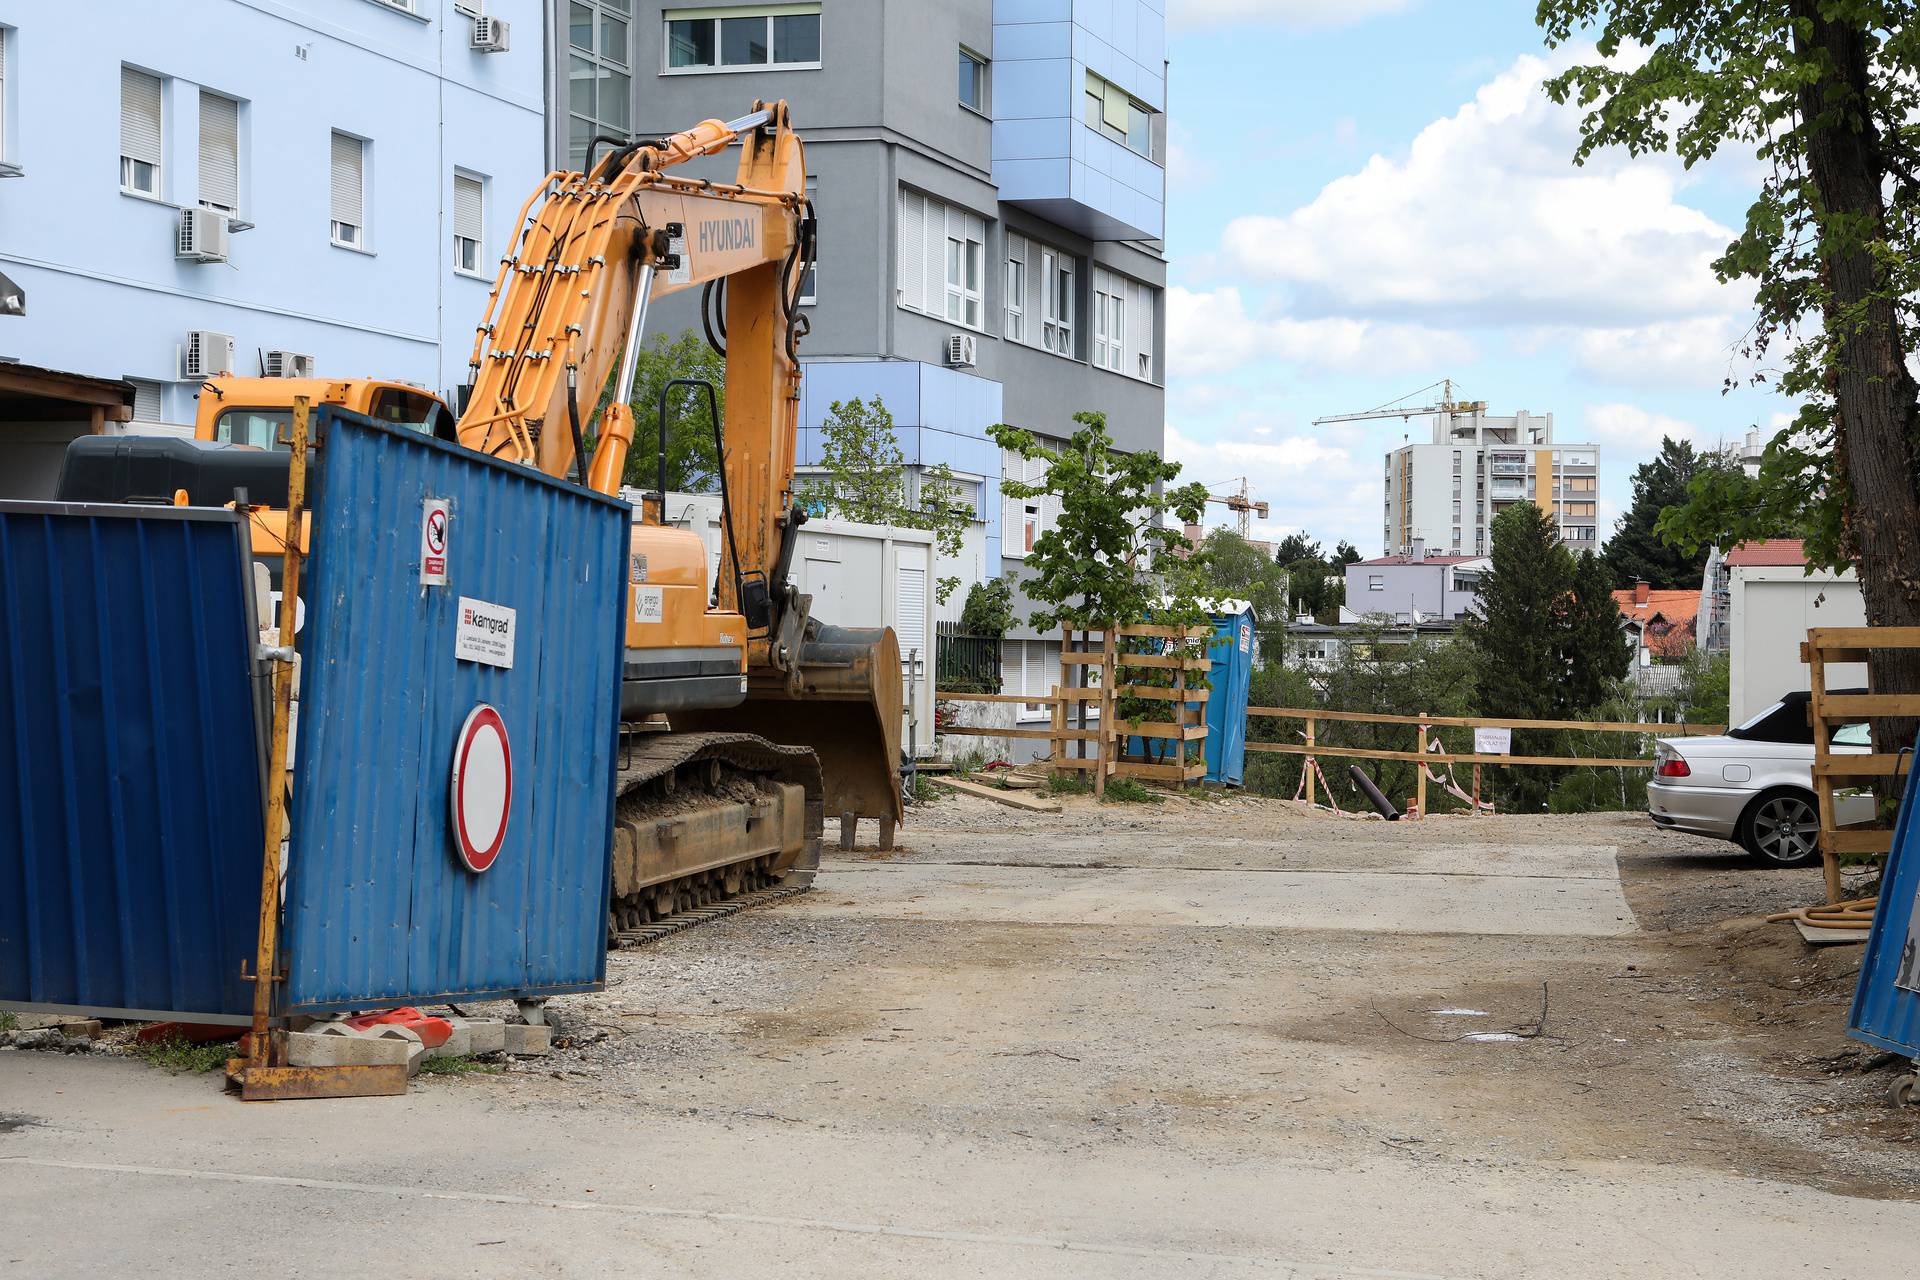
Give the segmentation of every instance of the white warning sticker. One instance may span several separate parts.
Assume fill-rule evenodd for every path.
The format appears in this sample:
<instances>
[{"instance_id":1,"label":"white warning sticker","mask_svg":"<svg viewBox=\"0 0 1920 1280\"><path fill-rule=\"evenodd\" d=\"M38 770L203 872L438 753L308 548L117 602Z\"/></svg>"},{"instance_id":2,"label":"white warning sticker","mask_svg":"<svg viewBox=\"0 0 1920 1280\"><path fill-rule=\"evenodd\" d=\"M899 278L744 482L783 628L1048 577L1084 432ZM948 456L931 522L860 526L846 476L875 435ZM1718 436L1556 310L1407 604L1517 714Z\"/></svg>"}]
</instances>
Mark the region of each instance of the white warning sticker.
<instances>
[{"instance_id":1,"label":"white warning sticker","mask_svg":"<svg viewBox=\"0 0 1920 1280\"><path fill-rule=\"evenodd\" d=\"M459 597L456 630L456 658L511 669L514 658L514 634L516 613L514 609L467 597Z\"/></svg>"},{"instance_id":2,"label":"white warning sticker","mask_svg":"<svg viewBox=\"0 0 1920 1280\"><path fill-rule=\"evenodd\" d=\"M450 502L443 498L429 498L424 500L421 540L421 558L420 581L422 585L445 585L447 581L447 557Z\"/></svg>"},{"instance_id":3,"label":"white warning sticker","mask_svg":"<svg viewBox=\"0 0 1920 1280\"><path fill-rule=\"evenodd\" d=\"M660 623L664 621L664 589L659 586L634 586L632 591L633 607L633 622L637 624Z\"/></svg>"}]
</instances>

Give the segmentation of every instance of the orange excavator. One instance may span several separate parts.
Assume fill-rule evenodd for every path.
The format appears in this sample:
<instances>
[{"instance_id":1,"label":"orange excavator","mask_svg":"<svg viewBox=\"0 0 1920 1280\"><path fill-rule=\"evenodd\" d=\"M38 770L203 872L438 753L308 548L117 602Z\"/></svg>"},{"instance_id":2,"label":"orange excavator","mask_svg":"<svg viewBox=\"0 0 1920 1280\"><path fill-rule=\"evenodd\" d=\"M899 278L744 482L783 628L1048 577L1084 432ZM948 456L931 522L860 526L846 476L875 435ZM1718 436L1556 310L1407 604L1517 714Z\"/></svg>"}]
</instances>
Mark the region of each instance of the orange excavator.
<instances>
[{"instance_id":1,"label":"orange excavator","mask_svg":"<svg viewBox=\"0 0 1920 1280\"><path fill-rule=\"evenodd\" d=\"M804 317L797 299L816 244L801 144L780 101L657 140L595 139L584 172L550 173L523 206L478 329L460 413L415 387L369 379L213 378L202 389L196 444L108 438L69 456L63 496L100 499L87 479L110 470L122 488L143 470L128 450L152 449L145 488L225 503L236 474L252 479L251 500L275 498L259 477L299 396L402 424L609 494L619 492L632 449L658 449L658 489L644 498L632 531L611 929L617 934L739 892L811 877L826 816L879 818L886 841L900 817L901 677L897 643L891 630L838 628L816 619L788 577L805 511L795 500L794 474ZM698 288L707 336L726 356L725 418L715 416L723 505L723 551L715 584L698 534L665 524L666 397L657 434L640 441L630 404L650 300ZM683 177L675 167L740 146L736 182ZM276 552L284 517L255 509L255 552ZM713 395L713 388L683 381L668 392ZM87 448L119 459L89 466Z\"/></svg>"}]
</instances>

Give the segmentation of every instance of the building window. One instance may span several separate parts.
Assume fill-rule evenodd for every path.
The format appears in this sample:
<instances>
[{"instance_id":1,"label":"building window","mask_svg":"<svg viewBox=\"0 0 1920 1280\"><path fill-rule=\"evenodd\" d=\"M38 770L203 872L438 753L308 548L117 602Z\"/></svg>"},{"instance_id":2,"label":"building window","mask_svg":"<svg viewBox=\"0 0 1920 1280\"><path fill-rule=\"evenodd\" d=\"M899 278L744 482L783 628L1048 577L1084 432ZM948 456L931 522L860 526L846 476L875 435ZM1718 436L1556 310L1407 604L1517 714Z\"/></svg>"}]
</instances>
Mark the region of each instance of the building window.
<instances>
[{"instance_id":1,"label":"building window","mask_svg":"<svg viewBox=\"0 0 1920 1280\"><path fill-rule=\"evenodd\" d=\"M479 176L456 172L453 179L454 208L453 257L454 271L465 274L478 275L481 269L481 246L484 239L484 212L485 180Z\"/></svg>"},{"instance_id":2,"label":"building window","mask_svg":"<svg viewBox=\"0 0 1920 1280\"><path fill-rule=\"evenodd\" d=\"M632 68L631 0L569 0L568 110L570 167L583 170L592 137L604 135L625 139L631 134Z\"/></svg>"},{"instance_id":3,"label":"building window","mask_svg":"<svg viewBox=\"0 0 1920 1280\"><path fill-rule=\"evenodd\" d=\"M1571 493L1591 493L1596 492L1597 478L1592 476L1570 476L1565 479L1566 490Z\"/></svg>"},{"instance_id":4,"label":"building window","mask_svg":"<svg viewBox=\"0 0 1920 1280\"><path fill-rule=\"evenodd\" d=\"M673 73L778 68L799 69L820 67L821 6L815 3L724 10L724 14L687 10L666 12L666 72Z\"/></svg>"},{"instance_id":5,"label":"building window","mask_svg":"<svg viewBox=\"0 0 1920 1280\"><path fill-rule=\"evenodd\" d=\"M1125 341L1125 304L1124 287L1116 275L1097 268L1094 273L1093 296L1093 364L1117 372L1122 370L1122 353Z\"/></svg>"},{"instance_id":6,"label":"building window","mask_svg":"<svg viewBox=\"0 0 1920 1280\"><path fill-rule=\"evenodd\" d=\"M1023 508L1023 527L1021 549L1022 556L1032 552L1041 532L1041 518L1039 506L1028 505Z\"/></svg>"},{"instance_id":7,"label":"building window","mask_svg":"<svg viewBox=\"0 0 1920 1280\"><path fill-rule=\"evenodd\" d=\"M1384 576L1380 574L1371 574L1368 580L1368 588L1370 592L1384 591Z\"/></svg>"},{"instance_id":8,"label":"building window","mask_svg":"<svg viewBox=\"0 0 1920 1280\"><path fill-rule=\"evenodd\" d=\"M239 102L203 89L199 95L199 204L230 215L239 213L240 198Z\"/></svg>"},{"instance_id":9,"label":"building window","mask_svg":"<svg viewBox=\"0 0 1920 1280\"><path fill-rule=\"evenodd\" d=\"M374 2L411 14L416 12L415 4L416 0L376 0Z\"/></svg>"},{"instance_id":10,"label":"building window","mask_svg":"<svg viewBox=\"0 0 1920 1280\"><path fill-rule=\"evenodd\" d=\"M981 328L983 301L981 277L984 248L984 221L969 215L956 219L949 210L946 245L946 314L948 319L976 329Z\"/></svg>"},{"instance_id":11,"label":"building window","mask_svg":"<svg viewBox=\"0 0 1920 1280\"><path fill-rule=\"evenodd\" d=\"M1450 548L1454 554L1458 554L1461 546L1461 535L1462 531L1459 525L1452 526Z\"/></svg>"},{"instance_id":12,"label":"building window","mask_svg":"<svg viewBox=\"0 0 1920 1280\"><path fill-rule=\"evenodd\" d=\"M331 241L338 246L361 250L365 245L365 141L335 130L331 137Z\"/></svg>"},{"instance_id":13,"label":"building window","mask_svg":"<svg viewBox=\"0 0 1920 1280\"><path fill-rule=\"evenodd\" d=\"M983 329L982 267L985 239L985 220L981 216L903 188L898 194L896 208L897 221L896 290L898 306L928 315L947 318L972 329Z\"/></svg>"},{"instance_id":14,"label":"building window","mask_svg":"<svg viewBox=\"0 0 1920 1280\"><path fill-rule=\"evenodd\" d=\"M1075 267L1073 258L1049 248L1042 250L1042 286L1045 293L1045 311L1041 343L1045 349L1067 357L1074 356Z\"/></svg>"},{"instance_id":15,"label":"building window","mask_svg":"<svg viewBox=\"0 0 1920 1280\"><path fill-rule=\"evenodd\" d=\"M984 115L988 111L987 86L987 63L985 59L963 47L958 50L958 98L961 105Z\"/></svg>"},{"instance_id":16,"label":"building window","mask_svg":"<svg viewBox=\"0 0 1920 1280\"><path fill-rule=\"evenodd\" d=\"M161 190L163 92L161 78L123 65L121 77L121 141L120 182L123 192L158 198Z\"/></svg>"},{"instance_id":17,"label":"building window","mask_svg":"<svg viewBox=\"0 0 1920 1280\"><path fill-rule=\"evenodd\" d=\"M1012 341L1023 343L1027 341L1027 312L1028 308L1027 269L1028 242L1021 236L1009 235L1007 239L1007 261L1005 302L1006 312L1005 336Z\"/></svg>"},{"instance_id":18,"label":"building window","mask_svg":"<svg viewBox=\"0 0 1920 1280\"><path fill-rule=\"evenodd\" d=\"M1089 71L1086 78L1085 119L1087 126L1149 159L1153 159L1152 110L1117 86Z\"/></svg>"}]
</instances>

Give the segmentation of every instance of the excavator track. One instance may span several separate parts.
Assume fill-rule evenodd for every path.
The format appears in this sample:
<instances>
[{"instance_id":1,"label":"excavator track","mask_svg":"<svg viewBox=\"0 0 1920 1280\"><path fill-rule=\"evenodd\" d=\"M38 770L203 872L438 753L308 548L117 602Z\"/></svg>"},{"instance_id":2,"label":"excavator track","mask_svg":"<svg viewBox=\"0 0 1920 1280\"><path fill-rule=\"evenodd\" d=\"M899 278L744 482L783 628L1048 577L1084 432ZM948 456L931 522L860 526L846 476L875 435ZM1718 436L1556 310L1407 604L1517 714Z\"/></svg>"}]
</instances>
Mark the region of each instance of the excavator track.
<instances>
[{"instance_id":1,"label":"excavator track","mask_svg":"<svg viewBox=\"0 0 1920 1280\"><path fill-rule=\"evenodd\" d=\"M677 733L636 730L624 734L617 775L613 880L608 926L611 945L633 945L808 888L818 866L824 817L824 795L818 759L809 748L783 746L744 732Z\"/></svg>"}]
</instances>

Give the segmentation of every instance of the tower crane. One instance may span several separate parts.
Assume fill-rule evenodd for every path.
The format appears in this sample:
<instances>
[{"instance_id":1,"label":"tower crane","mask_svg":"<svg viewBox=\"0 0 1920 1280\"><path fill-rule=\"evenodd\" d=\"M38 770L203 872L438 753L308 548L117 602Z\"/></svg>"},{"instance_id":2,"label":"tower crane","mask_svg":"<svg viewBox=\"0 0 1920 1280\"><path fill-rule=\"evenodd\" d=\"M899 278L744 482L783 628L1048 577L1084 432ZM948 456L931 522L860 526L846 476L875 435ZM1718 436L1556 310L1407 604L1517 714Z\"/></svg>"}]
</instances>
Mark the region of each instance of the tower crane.
<instances>
[{"instance_id":1,"label":"tower crane","mask_svg":"<svg viewBox=\"0 0 1920 1280\"><path fill-rule=\"evenodd\" d=\"M1237 484L1237 490L1222 494L1209 493L1207 500L1209 504L1221 505L1237 514L1237 533L1244 540L1250 537L1251 517L1256 514L1263 520L1269 516L1269 502L1253 500L1250 495L1250 480L1244 476L1209 487L1220 488Z\"/></svg>"},{"instance_id":2,"label":"tower crane","mask_svg":"<svg viewBox=\"0 0 1920 1280\"><path fill-rule=\"evenodd\" d=\"M1458 401L1454 400L1453 379L1447 378L1370 410L1322 416L1313 420L1315 426L1358 421L1397 418L1404 420L1417 416L1455 415L1484 413L1488 407L1486 401ZM1403 402L1438 388L1441 392L1439 402L1410 407Z\"/></svg>"}]
</instances>

